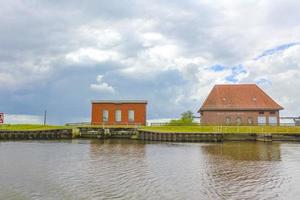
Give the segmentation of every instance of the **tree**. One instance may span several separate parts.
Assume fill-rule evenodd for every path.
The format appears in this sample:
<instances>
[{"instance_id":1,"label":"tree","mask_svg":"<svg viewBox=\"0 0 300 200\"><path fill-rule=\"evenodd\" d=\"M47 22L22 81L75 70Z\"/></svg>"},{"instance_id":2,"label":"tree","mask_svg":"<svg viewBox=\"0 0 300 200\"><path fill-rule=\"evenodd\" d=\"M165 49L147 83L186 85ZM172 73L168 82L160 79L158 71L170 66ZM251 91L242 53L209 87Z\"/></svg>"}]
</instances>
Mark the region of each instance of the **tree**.
<instances>
[{"instance_id":1,"label":"tree","mask_svg":"<svg viewBox=\"0 0 300 200\"><path fill-rule=\"evenodd\" d=\"M191 125L195 124L193 122L193 112L191 111L185 111L187 112L184 112L181 114L181 118L177 120L172 120L170 121L170 125Z\"/></svg>"},{"instance_id":2,"label":"tree","mask_svg":"<svg viewBox=\"0 0 300 200\"><path fill-rule=\"evenodd\" d=\"M187 112L183 112L181 115L181 120L188 123L192 123L193 121L193 112L191 111L185 111Z\"/></svg>"}]
</instances>

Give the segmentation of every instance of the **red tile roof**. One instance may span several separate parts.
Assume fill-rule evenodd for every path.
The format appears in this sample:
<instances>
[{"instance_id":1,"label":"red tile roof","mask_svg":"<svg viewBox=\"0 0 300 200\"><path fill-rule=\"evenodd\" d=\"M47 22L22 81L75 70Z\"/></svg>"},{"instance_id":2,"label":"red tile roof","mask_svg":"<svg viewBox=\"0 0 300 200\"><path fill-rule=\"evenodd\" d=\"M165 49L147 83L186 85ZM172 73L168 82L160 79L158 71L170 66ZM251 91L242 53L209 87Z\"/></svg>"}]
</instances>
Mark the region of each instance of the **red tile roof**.
<instances>
[{"instance_id":1,"label":"red tile roof","mask_svg":"<svg viewBox=\"0 0 300 200\"><path fill-rule=\"evenodd\" d=\"M225 85L215 85L205 101L198 112L202 111L213 110L280 110L284 108L278 104L260 88L255 84L227 84Z\"/></svg>"}]
</instances>

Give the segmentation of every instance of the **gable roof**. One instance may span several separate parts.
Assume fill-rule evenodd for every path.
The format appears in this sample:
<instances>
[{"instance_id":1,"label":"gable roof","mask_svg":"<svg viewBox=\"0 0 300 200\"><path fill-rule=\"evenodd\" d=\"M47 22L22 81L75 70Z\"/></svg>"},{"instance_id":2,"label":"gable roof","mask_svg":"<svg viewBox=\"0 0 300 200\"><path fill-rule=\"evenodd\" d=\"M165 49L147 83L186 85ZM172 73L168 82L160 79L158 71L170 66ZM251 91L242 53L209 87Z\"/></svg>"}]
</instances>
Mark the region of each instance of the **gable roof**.
<instances>
[{"instance_id":1,"label":"gable roof","mask_svg":"<svg viewBox=\"0 0 300 200\"><path fill-rule=\"evenodd\" d=\"M282 110L283 108L278 104L260 88L255 84L226 84L224 85L215 85L201 107L198 112L202 111L223 110Z\"/></svg>"}]
</instances>

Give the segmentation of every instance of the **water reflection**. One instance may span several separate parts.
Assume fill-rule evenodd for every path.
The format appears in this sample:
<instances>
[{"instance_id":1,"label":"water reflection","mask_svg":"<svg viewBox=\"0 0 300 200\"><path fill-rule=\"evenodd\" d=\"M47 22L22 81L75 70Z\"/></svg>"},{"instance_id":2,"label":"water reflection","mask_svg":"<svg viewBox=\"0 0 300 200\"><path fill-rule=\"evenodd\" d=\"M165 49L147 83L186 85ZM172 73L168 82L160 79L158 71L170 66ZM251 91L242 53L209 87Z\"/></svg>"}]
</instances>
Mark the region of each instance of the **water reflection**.
<instances>
[{"instance_id":1,"label":"water reflection","mask_svg":"<svg viewBox=\"0 0 300 200\"><path fill-rule=\"evenodd\" d=\"M251 142L201 143L168 143L146 142L130 140L74 140L72 141L44 141L0 142L0 199L147 199L252 199L288 199L292 199L300 195L297 186L300 182L300 144Z\"/></svg>"},{"instance_id":2,"label":"water reflection","mask_svg":"<svg viewBox=\"0 0 300 200\"><path fill-rule=\"evenodd\" d=\"M284 178L286 175L279 161L281 160L280 147L280 143L245 142L230 142L226 143L202 146L201 149L205 154L207 162L205 167L207 176L204 180L209 180L213 189L210 193L217 194L216 198L221 197L227 199L270 199L279 198L282 193L284 192L285 188L281 187L289 180Z\"/></svg>"},{"instance_id":3,"label":"water reflection","mask_svg":"<svg viewBox=\"0 0 300 200\"><path fill-rule=\"evenodd\" d=\"M202 146L202 150L207 154L211 154L213 156L220 156L227 159L231 159L241 161L280 161L281 159L280 147L281 143L277 143L275 142L271 143L265 142L267 143L261 142L224 142L226 143L221 143L210 145L206 145Z\"/></svg>"}]
</instances>

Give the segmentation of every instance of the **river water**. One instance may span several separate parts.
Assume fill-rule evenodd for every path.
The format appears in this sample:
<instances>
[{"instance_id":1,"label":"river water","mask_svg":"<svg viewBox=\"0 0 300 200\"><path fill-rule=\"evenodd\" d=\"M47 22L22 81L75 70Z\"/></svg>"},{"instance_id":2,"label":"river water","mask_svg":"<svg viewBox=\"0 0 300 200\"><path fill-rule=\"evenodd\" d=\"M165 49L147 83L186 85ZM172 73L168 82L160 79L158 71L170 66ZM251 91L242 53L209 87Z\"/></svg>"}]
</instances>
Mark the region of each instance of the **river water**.
<instances>
[{"instance_id":1,"label":"river water","mask_svg":"<svg viewBox=\"0 0 300 200\"><path fill-rule=\"evenodd\" d=\"M193 199L300 199L300 143L288 143L238 142L212 143L171 143L147 142L127 140L71 140L67 141L0 141L0 200L19 200L33 199L52 200L64 199L68 200L85 199L169 199L176 200Z\"/></svg>"}]
</instances>

